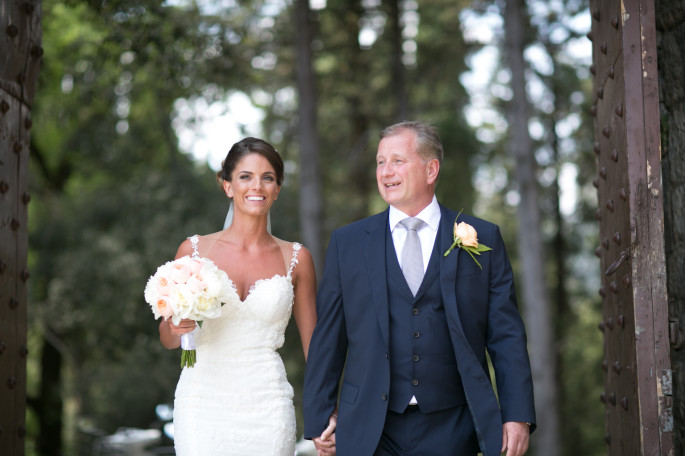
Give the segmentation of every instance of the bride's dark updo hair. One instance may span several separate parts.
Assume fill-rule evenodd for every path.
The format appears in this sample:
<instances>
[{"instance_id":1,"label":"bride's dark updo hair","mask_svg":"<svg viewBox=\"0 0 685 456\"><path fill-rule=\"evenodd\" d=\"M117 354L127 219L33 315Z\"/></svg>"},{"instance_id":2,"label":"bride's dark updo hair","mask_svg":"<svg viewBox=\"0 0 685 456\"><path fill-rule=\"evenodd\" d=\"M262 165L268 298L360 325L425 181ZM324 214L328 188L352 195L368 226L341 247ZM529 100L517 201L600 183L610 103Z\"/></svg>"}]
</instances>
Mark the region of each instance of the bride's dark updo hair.
<instances>
[{"instance_id":1,"label":"bride's dark updo hair","mask_svg":"<svg viewBox=\"0 0 685 456\"><path fill-rule=\"evenodd\" d=\"M277 184L280 186L284 178L284 164L282 158L272 145L265 141L254 137L246 137L232 146L222 164L222 168L217 173L217 180L220 184L224 181L231 181L232 174L240 160L247 155L254 153L261 155L267 159L275 171Z\"/></svg>"}]
</instances>

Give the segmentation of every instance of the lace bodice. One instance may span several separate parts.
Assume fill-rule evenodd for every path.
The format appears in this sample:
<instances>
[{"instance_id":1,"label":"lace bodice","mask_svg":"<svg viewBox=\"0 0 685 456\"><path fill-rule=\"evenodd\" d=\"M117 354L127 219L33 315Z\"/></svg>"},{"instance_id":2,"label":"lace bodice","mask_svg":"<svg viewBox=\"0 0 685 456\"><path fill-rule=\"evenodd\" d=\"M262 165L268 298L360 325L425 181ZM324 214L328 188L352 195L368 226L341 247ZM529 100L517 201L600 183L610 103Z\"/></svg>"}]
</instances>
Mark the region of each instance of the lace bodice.
<instances>
[{"instance_id":1,"label":"lace bodice","mask_svg":"<svg viewBox=\"0 0 685 456\"><path fill-rule=\"evenodd\" d=\"M250 289L245 299L241 300L236 287L231 278L232 298L222 308L222 314L219 318L204 321L196 341L199 360L206 356L202 352L218 349L219 353L208 355L213 358L219 356L228 356L236 350L263 348L279 349L284 344L284 332L291 316L294 293L292 281L292 273L298 262L297 256L302 245L294 243L289 267L285 276L278 274L270 278L258 280ZM197 235L190 238L194 256L199 256L197 244Z\"/></svg>"}]
</instances>

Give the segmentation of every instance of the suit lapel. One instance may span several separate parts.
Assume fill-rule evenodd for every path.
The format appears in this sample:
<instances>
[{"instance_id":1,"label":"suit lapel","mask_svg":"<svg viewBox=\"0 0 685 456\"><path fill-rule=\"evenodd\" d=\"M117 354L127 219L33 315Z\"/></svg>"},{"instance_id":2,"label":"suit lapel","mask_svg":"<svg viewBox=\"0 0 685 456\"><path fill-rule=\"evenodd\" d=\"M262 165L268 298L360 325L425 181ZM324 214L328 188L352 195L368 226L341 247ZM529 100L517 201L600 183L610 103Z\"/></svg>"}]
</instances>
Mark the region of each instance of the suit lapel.
<instances>
[{"instance_id":1,"label":"suit lapel","mask_svg":"<svg viewBox=\"0 0 685 456\"><path fill-rule=\"evenodd\" d=\"M387 286L386 251L385 253L386 239L386 232L389 231L388 218L388 210L371 219L366 231L365 258L373 299L383 339L387 348L389 345L389 310Z\"/></svg>"}]
</instances>

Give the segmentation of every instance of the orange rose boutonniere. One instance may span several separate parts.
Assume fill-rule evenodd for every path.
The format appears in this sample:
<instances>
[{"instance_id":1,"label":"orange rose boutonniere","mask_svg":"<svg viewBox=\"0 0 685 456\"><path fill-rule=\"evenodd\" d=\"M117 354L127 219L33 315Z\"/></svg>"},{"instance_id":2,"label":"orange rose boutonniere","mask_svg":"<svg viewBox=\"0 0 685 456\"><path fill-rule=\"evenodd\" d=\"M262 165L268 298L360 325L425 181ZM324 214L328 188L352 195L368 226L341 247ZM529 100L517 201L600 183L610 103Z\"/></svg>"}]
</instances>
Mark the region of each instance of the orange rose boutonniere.
<instances>
[{"instance_id":1,"label":"orange rose boutonniere","mask_svg":"<svg viewBox=\"0 0 685 456\"><path fill-rule=\"evenodd\" d=\"M476 230L470 225L464 222L456 223L461 212L460 212L455 220L454 229L454 241L450 248L444 253L445 258L454 248L460 248L466 251L482 270L482 267L474 255L480 255L481 252L492 250L490 247L478 243L477 234Z\"/></svg>"}]
</instances>

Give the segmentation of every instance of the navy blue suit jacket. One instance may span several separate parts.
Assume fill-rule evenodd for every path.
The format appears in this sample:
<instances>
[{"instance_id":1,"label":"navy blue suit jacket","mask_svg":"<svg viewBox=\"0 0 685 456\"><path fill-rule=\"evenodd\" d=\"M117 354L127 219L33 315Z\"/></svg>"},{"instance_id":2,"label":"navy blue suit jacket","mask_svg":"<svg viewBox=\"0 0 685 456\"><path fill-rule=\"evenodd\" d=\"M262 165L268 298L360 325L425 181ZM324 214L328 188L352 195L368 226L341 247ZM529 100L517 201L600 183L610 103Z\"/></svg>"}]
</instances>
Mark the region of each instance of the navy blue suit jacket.
<instances>
[{"instance_id":1,"label":"navy blue suit jacket","mask_svg":"<svg viewBox=\"0 0 685 456\"><path fill-rule=\"evenodd\" d=\"M304 384L304 425L306 438L318 437L325 428L339 398L336 438L338 455L372 455L379 441L385 421L390 386L389 337L389 318L386 275L385 235L389 230L388 210L341 228L332 234L317 298L318 321L310 344ZM512 271L498 227L486 221L465 215L459 215L459 222L466 222L477 230L479 242L493 248L477 257L481 270L465 250L455 249L446 258L442 255L453 243L453 228L457 213L441 206L440 237L435 239L440 251L440 286L454 352L482 452L487 456L499 455L502 442L502 423L512 421L535 423L532 381L523 322L518 312ZM493 390L486 357L486 350L494 366L498 396ZM344 377L339 391L339 386L344 367Z\"/></svg>"}]
</instances>

